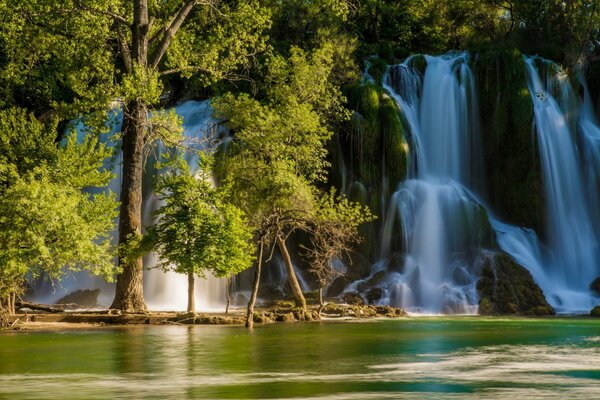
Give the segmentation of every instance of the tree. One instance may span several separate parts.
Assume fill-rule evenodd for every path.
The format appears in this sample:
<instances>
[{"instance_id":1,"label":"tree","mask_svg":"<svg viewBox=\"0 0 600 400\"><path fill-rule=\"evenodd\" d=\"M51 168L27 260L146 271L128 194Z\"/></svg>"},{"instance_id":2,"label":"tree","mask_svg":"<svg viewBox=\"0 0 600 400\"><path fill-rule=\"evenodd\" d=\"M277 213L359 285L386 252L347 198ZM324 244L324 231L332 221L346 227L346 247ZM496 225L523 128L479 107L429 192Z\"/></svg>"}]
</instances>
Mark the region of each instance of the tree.
<instances>
[{"instance_id":1,"label":"tree","mask_svg":"<svg viewBox=\"0 0 600 400\"><path fill-rule=\"evenodd\" d=\"M208 164L204 163L202 168L193 175L184 160L179 160L175 168L157 179L156 188L157 192L165 204L155 212L158 222L149 228L146 240L150 242L160 255L162 261L157 265L164 270L188 274L188 312L195 313L194 290L194 275L203 275L207 271L218 277L223 277L238 273L250 267L253 261L253 248L250 242L252 235L241 210L223 199L224 188L214 188L210 181Z\"/></svg>"},{"instance_id":2,"label":"tree","mask_svg":"<svg viewBox=\"0 0 600 400\"><path fill-rule=\"evenodd\" d=\"M253 58L265 48L266 36L262 33L270 24L268 11L252 1L176 0L163 2L143 0L69 0L58 2L50 0L0 0L0 39L4 65L0 87L8 88L11 94L29 90L28 78L33 77L39 89L32 100L13 95L8 101L15 103L22 102L43 108L40 113L55 113L72 118L76 115L105 114L112 100L121 99L123 114L122 137L123 167L119 221L119 242L123 249L129 242L134 243L141 233L142 172L144 160L144 148L169 130L149 117L149 111L158 105L168 79L194 77L205 86L222 79L247 79L246 73L251 67ZM115 298L111 307L133 312L146 310L143 295L141 258L121 257Z\"/></svg>"},{"instance_id":3,"label":"tree","mask_svg":"<svg viewBox=\"0 0 600 400\"><path fill-rule=\"evenodd\" d=\"M362 240L359 234L359 226L374 219L368 207L348 201L345 197L336 197L335 190L332 189L328 194L320 195L314 213L307 222L307 230L310 235L310 247L304 247L306 256L310 263L309 271L315 275L319 284L319 316L324 306L323 288L332 283L335 278L341 274L340 268L335 266L335 262L351 262L350 254Z\"/></svg>"},{"instance_id":4,"label":"tree","mask_svg":"<svg viewBox=\"0 0 600 400\"><path fill-rule=\"evenodd\" d=\"M315 206L316 184L324 181L326 169L329 165L326 159L326 144L331 136L330 120L348 117L342 106L343 99L337 86L333 83L334 77L336 48L332 42L323 42L321 47L308 51L292 46L289 58L273 53L266 62L268 68L264 78L264 86L258 88L264 95L264 100L255 99L246 94L236 95L228 94L214 101L215 112L232 131L233 139L219 168L222 179L232 186L233 201L241 207L249 216L258 244L258 263L253 291L248 309L247 326L252 324L252 313L260 279L260 275L265 247L277 246L284 259L292 292L297 306L306 310L306 302L294 271L286 240L293 231L303 229Z\"/></svg>"},{"instance_id":5,"label":"tree","mask_svg":"<svg viewBox=\"0 0 600 400\"><path fill-rule=\"evenodd\" d=\"M57 122L43 124L22 109L0 110L0 307L7 306L10 312L14 312L15 297L19 294L26 274L35 279L43 273L51 279L57 279L66 273L85 270L110 280L115 271L111 246L111 235L118 205L113 194L105 190L112 177L111 172L102 170L103 162L110 154L110 149L99 143L97 137L88 135L79 144L74 131L63 144L55 143ZM100 193L90 194L90 188Z\"/></svg>"}]
</instances>

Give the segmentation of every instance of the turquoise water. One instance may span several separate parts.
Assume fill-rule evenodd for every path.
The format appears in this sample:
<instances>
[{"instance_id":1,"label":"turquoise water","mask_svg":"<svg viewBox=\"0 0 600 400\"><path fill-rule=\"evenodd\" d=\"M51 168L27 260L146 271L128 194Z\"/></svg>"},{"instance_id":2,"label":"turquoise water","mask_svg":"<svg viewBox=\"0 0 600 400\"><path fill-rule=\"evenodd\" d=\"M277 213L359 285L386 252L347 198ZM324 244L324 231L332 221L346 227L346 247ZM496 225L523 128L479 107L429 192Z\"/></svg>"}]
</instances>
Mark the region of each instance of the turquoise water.
<instances>
[{"instance_id":1,"label":"turquoise water","mask_svg":"<svg viewBox=\"0 0 600 400\"><path fill-rule=\"evenodd\" d=\"M240 327L224 326L147 326L54 332L21 332L0 334L0 399L140 399L185 398L268 399L292 398L345 399L398 398L517 399L526 398L600 398L600 320L582 319L522 319L444 318L439 317L381 321L278 324L259 326L251 333Z\"/></svg>"}]
</instances>

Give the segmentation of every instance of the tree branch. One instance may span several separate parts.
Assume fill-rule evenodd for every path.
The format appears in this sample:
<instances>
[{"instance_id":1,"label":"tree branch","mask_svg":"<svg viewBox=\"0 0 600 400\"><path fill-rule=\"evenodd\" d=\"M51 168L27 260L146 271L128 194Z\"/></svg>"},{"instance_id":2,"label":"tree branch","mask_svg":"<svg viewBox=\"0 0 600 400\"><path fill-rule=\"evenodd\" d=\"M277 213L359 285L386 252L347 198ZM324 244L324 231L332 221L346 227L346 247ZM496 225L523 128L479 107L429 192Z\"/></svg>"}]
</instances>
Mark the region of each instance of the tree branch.
<instances>
[{"instance_id":1,"label":"tree branch","mask_svg":"<svg viewBox=\"0 0 600 400\"><path fill-rule=\"evenodd\" d=\"M165 31L152 59L150 66L156 68L162 59L171 43L173 38L193 8L198 2L198 0L187 0L177 12L171 22L169 26Z\"/></svg>"}]
</instances>

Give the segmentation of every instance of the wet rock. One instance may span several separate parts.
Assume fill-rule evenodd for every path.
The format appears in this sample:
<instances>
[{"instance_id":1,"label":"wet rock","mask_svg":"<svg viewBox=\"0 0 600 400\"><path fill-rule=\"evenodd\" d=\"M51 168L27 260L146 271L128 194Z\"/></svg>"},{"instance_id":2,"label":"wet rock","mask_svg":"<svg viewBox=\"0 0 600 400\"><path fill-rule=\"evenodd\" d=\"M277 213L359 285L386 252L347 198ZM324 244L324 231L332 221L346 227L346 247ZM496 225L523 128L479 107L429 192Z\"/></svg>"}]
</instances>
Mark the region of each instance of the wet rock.
<instances>
[{"instance_id":1,"label":"wet rock","mask_svg":"<svg viewBox=\"0 0 600 400\"><path fill-rule=\"evenodd\" d=\"M406 259L406 257L404 254L395 252L397 253L392 254L387 263L387 268L385 268L389 271L394 271L399 273L403 273Z\"/></svg>"},{"instance_id":2,"label":"wet rock","mask_svg":"<svg viewBox=\"0 0 600 400\"><path fill-rule=\"evenodd\" d=\"M401 317L405 317L407 316L406 312L402 309L388 306L376 306L372 308L376 309L375 310L377 315L392 318Z\"/></svg>"},{"instance_id":3,"label":"wet rock","mask_svg":"<svg viewBox=\"0 0 600 400\"><path fill-rule=\"evenodd\" d=\"M100 293L100 289L89 290L87 289L85 290L77 290L69 294L58 300L57 304L77 304L82 306L91 307L98 305L98 297Z\"/></svg>"},{"instance_id":4,"label":"wet rock","mask_svg":"<svg viewBox=\"0 0 600 400\"><path fill-rule=\"evenodd\" d=\"M596 318L600 317L600 305L596 306L590 311L590 316L592 317L596 317Z\"/></svg>"},{"instance_id":5,"label":"wet rock","mask_svg":"<svg viewBox=\"0 0 600 400\"><path fill-rule=\"evenodd\" d=\"M373 289L369 289L366 293L366 297L368 304L374 304L382 298L383 292L381 288L371 288Z\"/></svg>"},{"instance_id":6,"label":"wet rock","mask_svg":"<svg viewBox=\"0 0 600 400\"><path fill-rule=\"evenodd\" d=\"M378 271L378 272L374 274L371 278L366 281L367 285L373 287L377 286L384 279L386 275L386 271Z\"/></svg>"},{"instance_id":7,"label":"wet rock","mask_svg":"<svg viewBox=\"0 0 600 400\"><path fill-rule=\"evenodd\" d=\"M359 293L355 292L347 292L342 296L342 300L346 303L350 305L364 305L365 303L363 298Z\"/></svg>"},{"instance_id":8,"label":"wet rock","mask_svg":"<svg viewBox=\"0 0 600 400\"><path fill-rule=\"evenodd\" d=\"M600 277L597 277L590 285L590 290L592 290L596 294L600 296Z\"/></svg>"},{"instance_id":9,"label":"wet rock","mask_svg":"<svg viewBox=\"0 0 600 400\"><path fill-rule=\"evenodd\" d=\"M266 313L255 312L253 315L253 321L256 323L268 323L273 322L273 319L271 317L271 315L269 315Z\"/></svg>"},{"instance_id":10,"label":"wet rock","mask_svg":"<svg viewBox=\"0 0 600 400\"><path fill-rule=\"evenodd\" d=\"M345 288L351 281L345 274L335 279L327 289L326 293L326 297L331 298L337 297L342 293Z\"/></svg>"},{"instance_id":11,"label":"wet rock","mask_svg":"<svg viewBox=\"0 0 600 400\"><path fill-rule=\"evenodd\" d=\"M485 261L482 270L482 274L477 284L477 290L480 298L479 315L507 315L511 314L528 315L554 315L555 311L547 302L542 291L534 281L529 271L515 262L511 257L504 253L497 253Z\"/></svg>"},{"instance_id":12,"label":"wet rock","mask_svg":"<svg viewBox=\"0 0 600 400\"><path fill-rule=\"evenodd\" d=\"M294 313L290 312L289 313L277 314L275 320L281 322L294 322L295 320L295 318Z\"/></svg>"}]
</instances>

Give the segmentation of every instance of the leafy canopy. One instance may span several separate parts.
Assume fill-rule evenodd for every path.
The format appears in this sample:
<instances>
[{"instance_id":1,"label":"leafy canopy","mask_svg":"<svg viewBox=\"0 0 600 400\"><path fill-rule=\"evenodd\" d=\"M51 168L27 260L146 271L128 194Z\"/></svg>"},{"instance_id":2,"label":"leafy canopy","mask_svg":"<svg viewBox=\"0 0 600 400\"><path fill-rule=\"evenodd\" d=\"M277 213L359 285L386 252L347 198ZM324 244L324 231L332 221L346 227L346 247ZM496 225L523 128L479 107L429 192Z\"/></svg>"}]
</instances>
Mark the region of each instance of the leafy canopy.
<instances>
[{"instance_id":1,"label":"leafy canopy","mask_svg":"<svg viewBox=\"0 0 600 400\"><path fill-rule=\"evenodd\" d=\"M210 180L209 165L206 161L202 163L202 168L193 174L185 161L177 159L174 166L167 172L157 178L156 191L165 204L154 213L159 220L149 230L145 239L157 250L161 258L158 267L166 271L170 270L180 273L192 273L204 276L205 271L210 271L215 277L223 277L238 273L250 267L253 261L253 247L250 243L252 235L242 210L224 200L226 188L214 188Z\"/></svg>"},{"instance_id":2,"label":"leafy canopy","mask_svg":"<svg viewBox=\"0 0 600 400\"><path fill-rule=\"evenodd\" d=\"M29 273L33 278L45 273L49 278L60 278L64 273L85 270L111 280L115 272L112 260L111 238L117 204L114 194L103 191L112 177L111 172L102 170L104 160L110 155L110 151L93 136L86 136L80 144L73 132L63 144L54 143L57 133L56 123L42 124L22 109L0 110L0 275L8 279L22 277ZM92 188L98 194L89 194Z\"/></svg>"}]
</instances>

